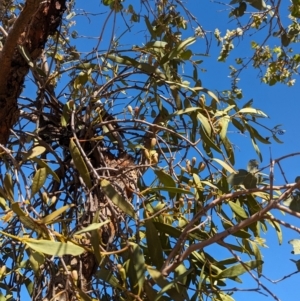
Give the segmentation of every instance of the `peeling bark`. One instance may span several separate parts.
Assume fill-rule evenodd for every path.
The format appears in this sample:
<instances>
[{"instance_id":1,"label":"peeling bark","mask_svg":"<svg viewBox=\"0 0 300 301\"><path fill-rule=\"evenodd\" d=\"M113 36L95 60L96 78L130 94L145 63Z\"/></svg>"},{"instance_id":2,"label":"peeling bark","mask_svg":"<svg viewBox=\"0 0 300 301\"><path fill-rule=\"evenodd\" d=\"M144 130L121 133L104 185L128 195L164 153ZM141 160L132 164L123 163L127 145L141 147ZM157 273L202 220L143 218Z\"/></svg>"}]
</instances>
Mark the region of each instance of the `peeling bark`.
<instances>
[{"instance_id":1,"label":"peeling bark","mask_svg":"<svg viewBox=\"0 0 300 301\"><path fill-rule=\"evenodd\" d=\"M19 116L18 103L18 98L22 90L22 86L30 68L28 62L21 53L20 47L23 47L30 56L29 60L33 62L40 56L49 36L55 32L60 24L62 15L66 8L66 0L53 0L49 1L31 0L27 0L22 11L9 32L0 55L0 143L5 145L8 141L10 130L14 124L18 121Z\"/></svg>"}]
</instances>

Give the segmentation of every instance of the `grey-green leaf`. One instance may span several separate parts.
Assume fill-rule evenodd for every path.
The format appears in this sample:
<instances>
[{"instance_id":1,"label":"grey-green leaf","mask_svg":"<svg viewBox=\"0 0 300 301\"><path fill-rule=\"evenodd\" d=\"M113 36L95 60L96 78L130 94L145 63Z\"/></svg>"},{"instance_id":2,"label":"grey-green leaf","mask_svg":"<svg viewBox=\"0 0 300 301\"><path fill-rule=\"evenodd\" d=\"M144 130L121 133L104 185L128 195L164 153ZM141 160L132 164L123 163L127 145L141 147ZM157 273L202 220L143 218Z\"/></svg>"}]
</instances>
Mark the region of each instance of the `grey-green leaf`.
<instances>
[{"instance_id":1,"label":"grey-green leaf","mask_svg":"<svg viewBox=\"0 0 300 301\"><path fill-rule=\"evenodd\" d=\"M128 215L134 218L136 217L135 212L131 204L127 202L125 198L120 195L110 183L110 182L104 179L103 179L100 184L104 192L114 204Z\"/></svg>"}]
</instances>

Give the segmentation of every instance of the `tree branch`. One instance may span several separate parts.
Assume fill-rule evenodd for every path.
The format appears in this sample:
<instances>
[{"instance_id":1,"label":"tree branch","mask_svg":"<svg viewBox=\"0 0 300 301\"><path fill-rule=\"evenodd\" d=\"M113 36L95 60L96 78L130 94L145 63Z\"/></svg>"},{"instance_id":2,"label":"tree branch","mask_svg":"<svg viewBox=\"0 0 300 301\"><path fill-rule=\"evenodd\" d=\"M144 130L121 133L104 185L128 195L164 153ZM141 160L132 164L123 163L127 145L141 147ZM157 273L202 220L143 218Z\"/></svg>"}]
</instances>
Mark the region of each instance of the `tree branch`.
<instances>
[{"instance_id":1,"label":"tree branch","mask_svg":"<svg viewBox=\"0 0 300 301\"><path fill-rule=\"evenodd\" d=\"M233 194L223 196L217 199L212 202L207 206L200 211L193 219L185 229L179 238L177 244L176 244L161 270L161 272L165 277L176 268L181 263L193 252L197 250L202 249L223 239L230 235L231 235L262 219L266 213L272 209L276 208L277 204L281 201L285 199L295 189L300 187L300 183L295 183L288 188L277 200L270 200L267 206L258 212L254 214L250 217L235 225L223 231L204 241L194 244L190 246L180 255L178 259L168 266L167 265L175 256L184 242L187 234L187 230L191 228L194 223L196 218L198 220L200 216L204 214L206 211L215 206L223 200L225 199L232 198L237 193L231 193ZM242 194L251 194L250 190L254 190L259 191L256 189L249 189L247 192L247 190ZM270 190L270 187L267 188ZM272 187L273 189L276 187Z\"/></svg>"}]
</instances>

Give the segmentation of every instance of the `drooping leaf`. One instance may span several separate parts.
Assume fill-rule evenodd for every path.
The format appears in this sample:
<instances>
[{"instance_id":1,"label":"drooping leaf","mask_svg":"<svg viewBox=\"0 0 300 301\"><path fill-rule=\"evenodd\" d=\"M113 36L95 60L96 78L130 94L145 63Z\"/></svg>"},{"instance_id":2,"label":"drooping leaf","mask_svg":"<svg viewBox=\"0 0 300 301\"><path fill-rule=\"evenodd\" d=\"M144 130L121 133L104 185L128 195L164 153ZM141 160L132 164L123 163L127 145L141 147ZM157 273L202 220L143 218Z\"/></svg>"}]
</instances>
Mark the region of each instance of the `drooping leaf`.
<instances>
[{"instance_id":1,"label":"drooping leaf","mask_svg":"<svg viewBox=\"0 0 300 301\"><path fill-rule=\"evenodd\" d=\"M137 244L133 243L131 243L131 247L132 249L130 253L130 258L128 270L129 279L131 286L132 291L136 294L139 295L141 294L143 286L145 279L145 271L146 269L144 260L144 256L141 249Z\"/></svg>"},{"instance_id":2,"label":"drooping leaf","mask_svg":"<svg viewBox=\"0 0 300 301\"><path fill-rule=\"evenodd\" d=\"M136 217L135 212L131 204L127 202L127 200L118 193L115 189L110 183L110 182L104 179L103 179L100 184L104 192L115 205L128 215L133 218L135 218Z\"/></svg>"},{"instance_id":3,"label":"drooping leaf","mask_svg":"<svg viewBox=\"0 0 300 301\"><path fill-rule=\"evenodd\" d=\"M6 173L4 179L4 189L6 193L7 198L12 202L14 201L13 184L12 177L10 173Z\"/></svg>"},{"instance_id":4,"label":"drooping leaf","mask_svg":"<svg viewBox=\"0 0 300 301\"><path fill-rule=\"evenodd\" d=\"M153 263L153 266L154 264L158 270L162 267L164 260L163 254L163 250L161 244L157 230L152 221L153 220L148 220L145 222L146 234L147 244L149 255Z\"/></svg>"},{"instance_id":5,"label":"drooping leaf","mask_svg":"<svg viewBox=\"0 0 300 301\"><path fill-rule=\"evenodd\" d=\"M176 187L176 184L173 178L168 174L165 171L161 170L155 170L155 173L159 179L162 184L167 187ZM174 198L176 194L170 191L169 190L169 194L170 198Z\"/></svg>"},{"instance_id":6,"label":"drooping leaf","mask_svg":"<svg viewBox=\"0 0 300 301\"><path fill-rule=\"evenodd\" d=\"M37 170L32 180L31 193L32 196L34 196L43 186L46 180L47 176L47 172L46 168L41 168Z\"/></svg>"},{"instance_id":7,"label":"drooping leaf","mask_svg":"<svg viewBox=\"0 0 300 301\"><path fill-rule=\"evenodd\" d=\"M235 214L236 214L242 218L244 219L248 218L248 216L242 206L239 205L234 202L230 201L228 203L231 208Z\"/></svg>"},{"instance_id":8,"label":"drooping leaf","mask_svg":"<svg viewBox=\"0 0 300 301\"><path fill-rule=\"evenodd\" d=\"M42 159L38 158L34 157L36 158L32 158L32 161L36 162L41 168L46 168L47 172L47 174L51 174L56 181L59 182L60 182L60 180L58 176Z\"/></svg>"},{"instance_id":9,"label":"drooping leaf","mask_svg":"<svg viewBox=\"0 0 300 301\"><path fill-rule=\"evenodd\" d=\"M117 289L117 288L122 290L123 289L119 282L119 281L113 274L111 270L106 270L108 269L101 268L101 269L97 271L95 275L97 278L102 280L110 285L114 288Z\"/></svg>"},{"instance_id":10,"label":"drooping leaf","mask_svg":"<svg viewBox=\"0 0 300 301\"><path fill-rule=\"evenodd\" d=\"M88 168L87 167L85 161L80 152L80 151L73 140L74 139L70 139L69 149L75 166L83 180L86 185L89 189L92 187L92 184Z\"/></svg>"},{"instance_id":11,"label":"drooping leaf","mask_svg":"<svg viewBox=\"0 0 300 301\"><path fill-rule=\"evenodd\" d=\"M262 256L259 248L256 243L250 240L248 240L248 241L251 246L253 250L253 252L257 261L262 261ZM259 276L262 275L262 271L263 265L258 265L257 267L257 271Z\"/></svg>"}]
</instances>

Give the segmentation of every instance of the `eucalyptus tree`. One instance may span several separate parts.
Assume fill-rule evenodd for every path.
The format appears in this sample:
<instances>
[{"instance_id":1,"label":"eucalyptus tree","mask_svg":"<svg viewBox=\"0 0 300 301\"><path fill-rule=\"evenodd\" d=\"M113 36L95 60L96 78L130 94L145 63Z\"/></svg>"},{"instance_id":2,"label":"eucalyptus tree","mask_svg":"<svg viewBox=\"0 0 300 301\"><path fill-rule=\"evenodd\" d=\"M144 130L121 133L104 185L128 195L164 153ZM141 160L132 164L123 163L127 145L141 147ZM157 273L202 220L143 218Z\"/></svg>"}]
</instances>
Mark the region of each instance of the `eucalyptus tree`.
<instances>
[{"instance_id":1,"label":"eucalyptus tree","mask_svg":"<svg viewBox=\"0 0 300 301\"><path fill-rule=\"evenodd\" d=\"M275 185L273 171L287 156L272 160L269 166L261 170L258 160L263 159L258 145L279 141L278 135L283 133L279 125L269 128L264 125L265 113L252 106L252 101L245 101L237 81L246 66L257 68L262 80L270 85L280 82L293 85L298 66L298 55L292 55L292 45L297 41L300 4L294 0L290 6L290 25L284 29L279 14L280 1L233 1L226 5L234 25L230 30L213 28L207 29L198 21L189 5L177 0L145 1L104 0L101 4L92 1L88 3L60 0L28 0L24 1L2 0L0 4L1 27L0 116L1 177L0 181L1 237L0 300L20 300L29 297L33 300L233 300L246 273L258 284L256 291L263 291L278 299L259 278L264 274L261 249L265 244L262 235L270 225L275 228L280 244L282 240L282 226L298 232L298 228L270 213L275 210L299 217L299 182ZM236 42L255 31L267 35L263 43L254 42L247 58L236 58L236 66L230 66L231 88L220 92L217 87L206 87L201 83L205 76L201 65L217 40L220 50L218 61L226 62ZM259 159L250 160L245 170L236 168L234 141L229 141L228 128L248 134ZM205 50L200 56L197 50L198 44ZM293 244L296 254L298 241L294 239ZM275 38L279 45L272 47ZM196 4L204 7L205 2Z\"/></svg>"}]
</instances>

